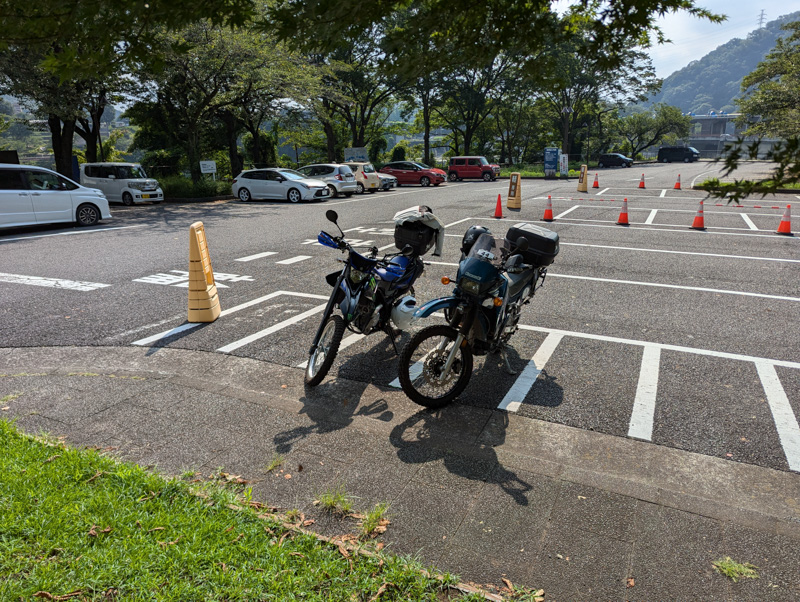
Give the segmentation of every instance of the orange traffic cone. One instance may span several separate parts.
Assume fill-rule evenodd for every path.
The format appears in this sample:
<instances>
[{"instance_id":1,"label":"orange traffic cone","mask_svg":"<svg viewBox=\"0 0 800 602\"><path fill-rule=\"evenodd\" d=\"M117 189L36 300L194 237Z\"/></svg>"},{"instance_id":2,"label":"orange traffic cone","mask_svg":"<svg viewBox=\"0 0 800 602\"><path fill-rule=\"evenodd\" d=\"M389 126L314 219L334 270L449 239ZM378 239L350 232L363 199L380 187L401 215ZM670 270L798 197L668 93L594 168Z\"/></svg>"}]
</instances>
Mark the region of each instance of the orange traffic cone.
<instances>
[{"instance_id":1,"label":"orange traffic cone","mask_svg":"<svg viewBox=\"0 0 800 602\"><path fill-rule=\"evenodd\" d=\"M693 229L702 230L706 230L704 223L704 216L703 203L702 199L699 203L699 208L691 227Z\"/></svg>"},{"instance_id":2,"label":"orange traffic cone","mask_svg":"<svg viewBox=\"0 0 800 602\"><path fill-rule=\"evenodd\" d=\"M790 211L791 205L787 205L786 209L779 226L777 233L790 236L793 236L791 229L791 213Z\"/></svg>"},{"instance_id":3,"label":"orange traffic cone","mask_svg":"<svg viewBox=\"0 0 800 602\"><path fill-rule=\"evenodd\" d=\"M681 187L680 174L678 174L676 184L674 185L674 189L677 190L681 190Z\"/></svg>"},{"instance_id":4,"label":"orange traffic cone","mask_svg":"<svg viewBox=\"0 0 800 602\"><path fill-rule=\"evenodd\" d=\"M548 195L546 209L545 207L544 215L541 221L551 222L554 220L553 215L551 197L552 196Z\"/></svg>"},{"instance_id":5,"label":"orange traffic cone","mask_svg":"<svg viewBox=\"0 0 800 602\"><path fill-rule=\"evenodd\" d=\"M627 198L624 198L620 214L617 222L617 225L629 226L628 215Z\"/></svg>"},{"instance_id":6,"label":"orange traffic cone","mask_svg":"<svg viewBox=\"0 0 800 602\"><path fill-rule=\"evenodd\" d=\"M645 179L644 174L642 174L640 182L638 188L643 189L645 188Z\"/></svg>"},{"instance_id":7,"label":"orange traffic cone","mask_svg":"<svg viewBox=\"0 0 800 602\"><path fill-rule=\"evenodd\" d=\"M591 188L599 188L599 184L598 175L596 172L594 182Z\"/></svg>"},{"instance_id":8,"label":"orange traffic cone","mask_svg":"<svg viewBox=\"0 0 800 602\"><path fill-rule=\"evenodd\" d=\"M493 217L496 218L503 218L502 209L502 207L501 194L498 194L497 202L495 212Z\"/></svg>"}]
</instances>

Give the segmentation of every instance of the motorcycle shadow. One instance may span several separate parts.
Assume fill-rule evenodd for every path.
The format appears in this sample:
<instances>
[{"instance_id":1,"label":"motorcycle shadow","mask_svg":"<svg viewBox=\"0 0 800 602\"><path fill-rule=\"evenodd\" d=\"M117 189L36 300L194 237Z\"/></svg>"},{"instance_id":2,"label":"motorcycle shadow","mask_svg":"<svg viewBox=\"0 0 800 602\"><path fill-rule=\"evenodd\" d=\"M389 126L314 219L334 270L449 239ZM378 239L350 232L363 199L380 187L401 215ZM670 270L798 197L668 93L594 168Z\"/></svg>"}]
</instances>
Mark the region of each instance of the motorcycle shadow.
<instances>
[{"instance_id":1,"label":"motorcycle shadow","mask_svg":"<svg viewBox=\"0 0 800 602\"><path fill-rule=\"evenodd\" d=\"M523 373L530 360L530 356L523 357L512 347L508 347L506 352L514 374L509 374L502 356L498 353L488 354L483 358L483 364L475 367L469 384L458 400L469 405L494 409ZM563 389L557 382L558 378L550 374L544 368L525 396L524 405L542 408L556 408L562 404L564 395Z\"/></svg>"},{"instance_id":2,"label":"motorcycle shadow","mask_svg":"<svg viewBox=\"0 0 800 602\"><path fill-rule=\"evenodd\" d=\"M457 405L439 410L421 410L396 426L390 434L390 441L397 449L397 456L402 462L412 464L427 464L440 462L449 473L462 478L497 486L518 505L525 506L529 505L528 493L534 491L534 486L520 477L513 471L503 466L494 448L505 440L505 429L508 425L508 414L504 412L494 412L491 421L491 445L479 441L465 446L463 436L461 445L454 444L453 429L459 422ZM453 451L460 447L462 452Z\"/></svg>"},{"instance_id":3,"label":"motorcycle shadow","mask_svg":"<svg viewBox=\"0 0 800 602\"><path fill-rule=\"evenodd\" d=\"M344 429L350 425L357 416L364 416L390 423L395 416L383 398L363 400L365 391L372 385L385 386L389 381L385 380L390 373L392 380L396 375L396 356L390 339L376 335L358 343L365 346L364 351L353 355L344 360L339 356L327 378L317 387L305 387L305 394L298 399L304 405L300 413L310 420L311 424L293 428L277 434L274 438L277 453L287 454L296 443L312 435L328 435Z\"/></svg>"}]
</instances>

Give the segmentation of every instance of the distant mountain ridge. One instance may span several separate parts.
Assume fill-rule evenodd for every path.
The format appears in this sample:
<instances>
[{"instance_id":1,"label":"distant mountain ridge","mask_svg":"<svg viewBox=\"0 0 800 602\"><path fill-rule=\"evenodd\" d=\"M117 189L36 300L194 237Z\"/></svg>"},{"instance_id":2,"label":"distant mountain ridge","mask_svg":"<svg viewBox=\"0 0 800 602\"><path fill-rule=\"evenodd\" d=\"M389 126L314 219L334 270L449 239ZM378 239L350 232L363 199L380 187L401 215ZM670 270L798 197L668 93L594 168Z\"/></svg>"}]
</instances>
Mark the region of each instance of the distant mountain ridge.
<instances>
[{"instance_id":1,"label":"distant mountain ridge","mask_svg":"<svg viewBox=\"0 0 800 602\"><path fill-rule=\"evenodd\" d=\"M743 78L755 69L775 45L777 39L788 33L780 28L784 23L800 20L800 10L769 22L763 28L752 31L745 39L735 38L717 48L700 59L692 62L665 78L660 92L652 97L647 104L662 102L679 107L682 111L706 114L710 111L736 112L737 108L735 101L741 94L740 86Z\"/></svg>"}]
</instances>

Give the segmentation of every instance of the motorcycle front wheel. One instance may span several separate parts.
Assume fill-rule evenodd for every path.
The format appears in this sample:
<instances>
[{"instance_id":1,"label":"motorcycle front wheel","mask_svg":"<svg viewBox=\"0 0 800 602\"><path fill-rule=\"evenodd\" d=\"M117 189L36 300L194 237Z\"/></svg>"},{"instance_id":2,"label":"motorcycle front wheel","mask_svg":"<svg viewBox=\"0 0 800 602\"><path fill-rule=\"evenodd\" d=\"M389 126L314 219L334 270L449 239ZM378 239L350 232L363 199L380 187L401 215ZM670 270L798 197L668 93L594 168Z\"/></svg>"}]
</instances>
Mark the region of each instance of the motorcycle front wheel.
<instances>
[{"instance_id":1,"label":"motorcycle front wheel","mask_svg":"<svg viewBox=\"0 0 800 602\"><path fill-rule=\"evenodd\" d=\"M462 345L457 349L455 358L447 374L443 374L443 370L458 335L457 330L445 325L437 325L428 327L416 333L402 351L399 360L399 380L403 390L412 401L425 407L435 409L445 406L457 397L466 387L471 376L473 365L472 351L468 345Z\"/></svg>"},{"instance_id":2,"label":"motorcycle front wheel","mask_svg":"<svg viewBox=\"0 0 800 602\"><path fill-rule=\"evenodd\" d=\"M339 347L345 328L344 320L338 315L330 315L324 326L316 350L310 355L305 373L305 383L310 386L317 386L327 374L338 352Z\"/></svg>"}]
</instances>

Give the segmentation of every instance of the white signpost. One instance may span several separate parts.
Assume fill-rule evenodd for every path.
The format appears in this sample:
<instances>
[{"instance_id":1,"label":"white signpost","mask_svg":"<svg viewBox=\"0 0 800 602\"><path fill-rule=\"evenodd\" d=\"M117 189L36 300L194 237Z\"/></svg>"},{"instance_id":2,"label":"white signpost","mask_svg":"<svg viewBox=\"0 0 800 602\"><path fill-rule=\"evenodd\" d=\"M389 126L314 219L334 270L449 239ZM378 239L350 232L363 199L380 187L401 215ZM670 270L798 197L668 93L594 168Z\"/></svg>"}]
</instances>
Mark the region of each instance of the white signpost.
<instances>
[{"instance_id":1,"label":"white signpost","mask_svg":"<svg viewBox=\"0 0 800 602\"><path fill-rule=\"evenodd\" d=\"M213 179L216 180L215 175L217 171L216 165L216 161L200 161L200 167L201 173L205 174L208 173L212 174Z\"/></svg>"}]
</instances>

